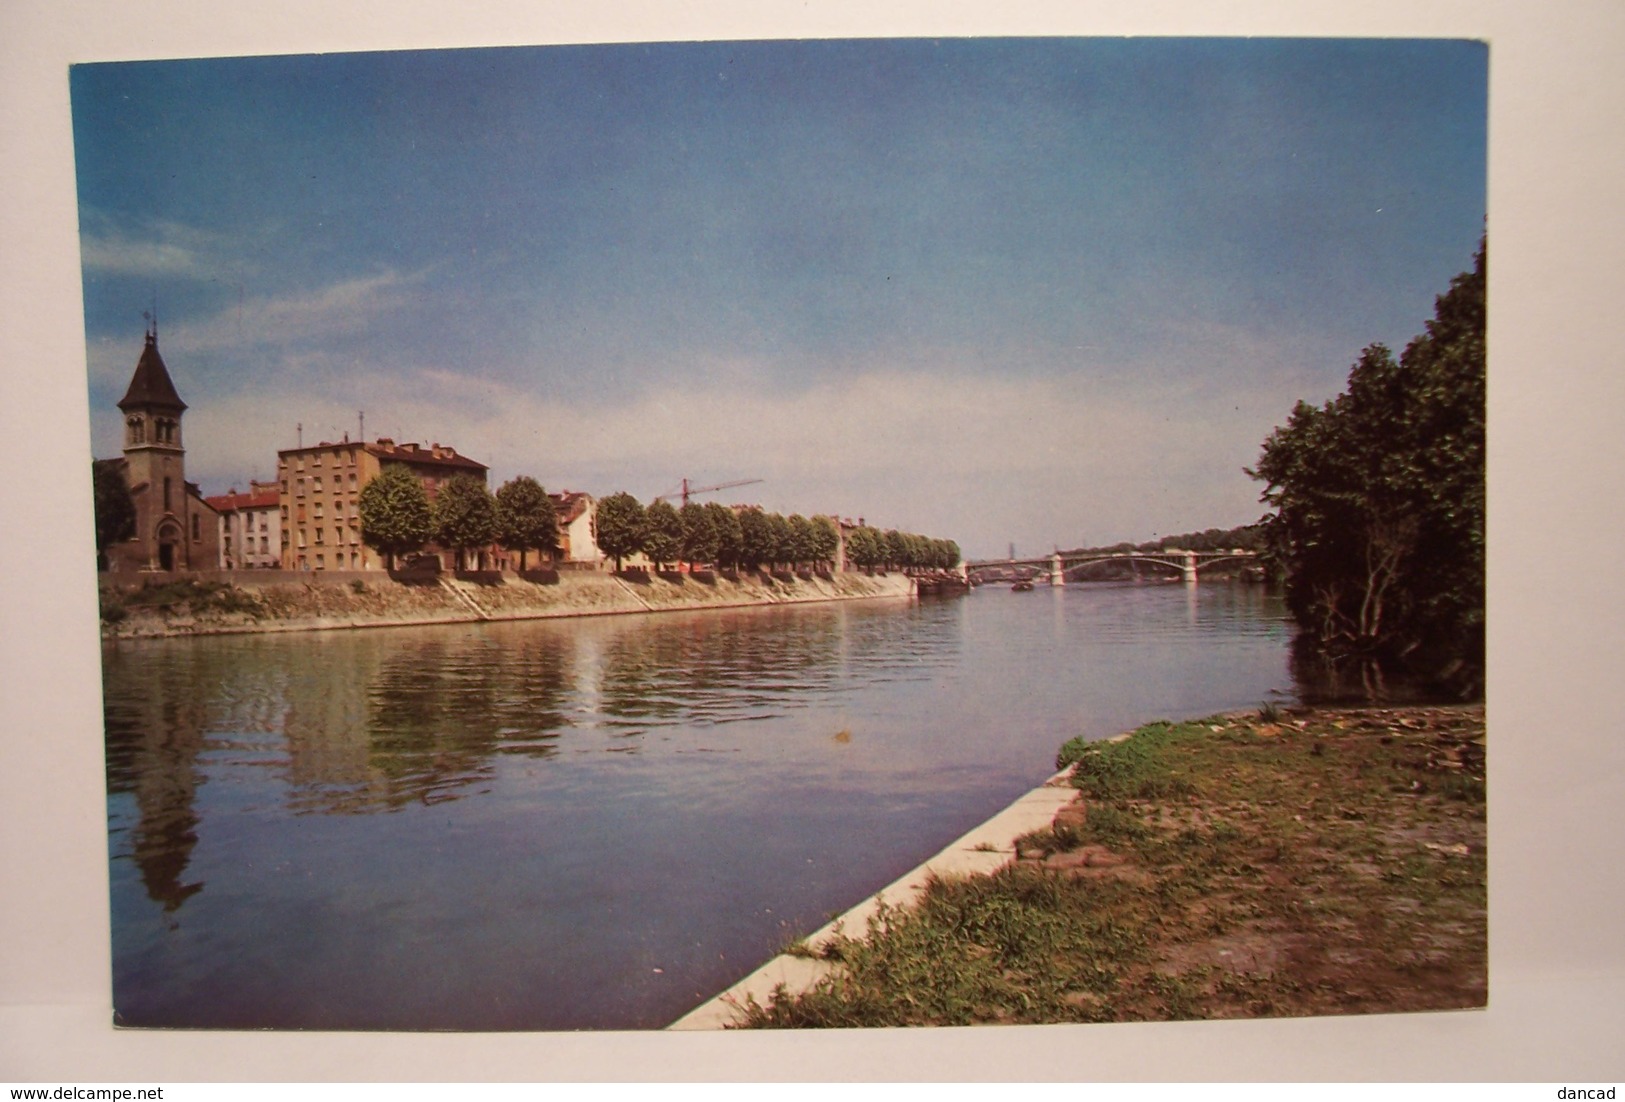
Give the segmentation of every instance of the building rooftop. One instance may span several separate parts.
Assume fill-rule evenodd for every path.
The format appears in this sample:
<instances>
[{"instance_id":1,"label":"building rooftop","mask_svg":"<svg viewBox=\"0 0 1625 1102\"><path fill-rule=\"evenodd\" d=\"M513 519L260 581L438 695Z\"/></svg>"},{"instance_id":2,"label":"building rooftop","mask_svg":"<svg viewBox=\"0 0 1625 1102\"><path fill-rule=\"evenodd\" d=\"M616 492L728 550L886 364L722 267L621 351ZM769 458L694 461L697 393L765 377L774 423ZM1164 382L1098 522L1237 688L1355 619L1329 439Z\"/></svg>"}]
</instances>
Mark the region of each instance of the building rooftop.
<instances>
[{"instance_id":1,"label":"building rooftop","mask_svg":"<svg viewBox=\"0 0 1625 1102\"><path fill-rule=\"evenodd\" d=\"M234 490L226 494L211 496L204 499L210 506L220 512L226 512L252 508L276 508L280 499L275 489L268 491L259 491L252 493L239 493Z\"/></svg>"},{"instance_id":2,"label":"building rooftop","mask_svg":"<svg viewBox=\"0 0 1625 1102\"><path fill-rule=\"evenodd\" d=\"M347 439L337 442L324 441L318 444L278 450L278 458L359 446L382 462L396 462L419 466L438 466L473 472L486 472L489 467L457 452L454 447L438 443L422 444L411 442L396 444L392 438L380 437L371 442L355 442Z\"/></svg>"}]
</instances>

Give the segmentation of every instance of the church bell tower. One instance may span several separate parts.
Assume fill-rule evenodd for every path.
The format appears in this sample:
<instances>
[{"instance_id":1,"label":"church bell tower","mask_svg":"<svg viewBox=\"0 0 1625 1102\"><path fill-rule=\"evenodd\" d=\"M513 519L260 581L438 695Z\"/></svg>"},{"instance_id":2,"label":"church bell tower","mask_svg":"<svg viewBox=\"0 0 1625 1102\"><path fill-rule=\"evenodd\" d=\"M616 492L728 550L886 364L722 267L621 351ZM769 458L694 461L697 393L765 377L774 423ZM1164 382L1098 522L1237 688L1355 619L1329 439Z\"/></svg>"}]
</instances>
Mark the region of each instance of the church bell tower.
<instances>
[{"instance_id":1,"label":"church bell tower","mask_svg":"<svg viewBox=\"0 0 1625 1102\"><path fill-rule=\"evenodd\" d=\"M172 570L190 565L186 539L189 505L185 479L181 419L187 405L180 399L157 347L156 323L149 325L144 348L126 393L118 403L125 424L124 452L127 480L137 505L137 538L146 549L147 569Z\"/></svg>"}]
</instances>

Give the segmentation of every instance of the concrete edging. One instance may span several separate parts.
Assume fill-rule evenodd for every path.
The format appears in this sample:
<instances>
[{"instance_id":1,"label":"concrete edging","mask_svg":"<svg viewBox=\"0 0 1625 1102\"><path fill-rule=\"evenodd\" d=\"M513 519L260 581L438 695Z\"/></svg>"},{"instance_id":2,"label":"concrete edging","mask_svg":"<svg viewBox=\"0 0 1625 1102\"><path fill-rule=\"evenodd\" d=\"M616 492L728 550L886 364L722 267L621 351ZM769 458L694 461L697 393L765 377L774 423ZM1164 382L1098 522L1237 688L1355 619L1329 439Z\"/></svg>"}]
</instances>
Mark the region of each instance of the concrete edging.
<instances>
[{"instance_id":1,"label":"concrete edging","mask_svg":"<svg viewBox=\"0 0 1625 1102\"><path fill-rule=\"evenodd\" d=\"M992 873L1016 858L1015 841L1022 836L1051 826L1058 811L1077 800L1079 793L1071 784L1069 766L948 846L933 857L804 938L804 943L816 953L837 936L861 937L882 904L893 907L912 905L920 898L930 880ZM751 1000L765 1006L781 984L789 994L804 992L840 966L821 957L781 954L668 1026L668 1030L720 1030L737 1023L740 1010Z\"/></svg>"}]
</instances>

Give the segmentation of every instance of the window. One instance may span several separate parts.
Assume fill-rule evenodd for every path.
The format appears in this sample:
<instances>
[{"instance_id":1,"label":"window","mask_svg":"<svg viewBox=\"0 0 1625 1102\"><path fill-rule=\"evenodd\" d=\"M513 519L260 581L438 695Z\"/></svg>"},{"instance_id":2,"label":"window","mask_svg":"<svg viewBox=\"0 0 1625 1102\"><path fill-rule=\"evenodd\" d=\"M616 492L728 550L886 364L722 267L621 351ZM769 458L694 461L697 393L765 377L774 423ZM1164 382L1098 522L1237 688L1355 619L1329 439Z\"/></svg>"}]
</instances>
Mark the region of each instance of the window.
<instances>
[{"instance_id":1,"label":"window","mask_svg":"<svg viewBox=\"0 0 1625 1102\"><path fill-rule=\"evenodd\" d=\"M163 481L163 498L164 508L166 511L171 509L171 499L172 479L166 475Z\"/></svg>"},{"instance_id":2,"label":"window","mask_svg":"<svg viewBox=\"0 0 1625 1102\"><path fill-rule=\"evenodd\" d=\"M323 464L323 458L322 453L317 452L312 459L312 467L321 467Z\"/></svg>"},{"instance_id":3,"label":"window","mask_svg":"<svg viewBox=\"0 0 1625 1102\"><path fill-rule=\"evenodd\" d=\"M315 558L315 563L316 569L325 569L325 557L322 553L318 553Z\"/></svg>"},{"instance_id":4,"label":"window","mask_svg":"<svg viewBox=\"0 0 1625 1102\"><path fill-rule=\"evenodd\" d=\"M313 476L313 492L319 493L323 490L321 476Z\"/></svg>"},{"instance_id":5,"label":"window","mask_svg":"<svg viewBox=\"0 0 1625 1102\"><path fill-rule=\"evenodd\" d=\"M268 536L264 536L262 535L260 539L260 553L263 555L269 555L269 543Z\"/></svg>"},{"instance_id":6,"label":"window","mask_svg":"<svg viewBox=\"0 0 1625 1102\"><path fill-rule=\"evenodd\" d=\"M128 422L128 439L130 444L140 444L145 442L145 429L144 422L138 417L131 417Z\"/></svg>"},{"instance_id":7,"label":"window","mask_svg":"<svg viewBox=\"0 0 1625 1102\"><path fill-rule=\"evenodd\" d=\"M315 528L315 541L316 545L322 545L324 541L323 535L325 531L320 527Z\"/></svg>"},{"instance_id":8,"label":"window","mask_svg":"<svg viewBox=\"0 0 1625 1102\"><path fill-rule=\"evenodd\" d=\"M195 514L191 517L192 537L192 542L198 542L201 540L201 519L199 515Z\"/></svg>"},{"instance_id":9,"label":"window","mask_svg":"<svg viewBox=\"0 0 1625 1102\"><path fill-rule=\"evenodd\" d=\"M302 455L296 458L296 471L303 472L305 468L304 463L304 458Z\"/></svg>"},{"instance_id":10,"label":"window","mask_svg":"<svg viewBox=\"0 0 1625 1102\"><path fill-rule=\"evenodd\" d=\"M306 528L300 528L298 532L298 544L300 548L304 548L306 545Z\"/></svg>"}]
</instances>

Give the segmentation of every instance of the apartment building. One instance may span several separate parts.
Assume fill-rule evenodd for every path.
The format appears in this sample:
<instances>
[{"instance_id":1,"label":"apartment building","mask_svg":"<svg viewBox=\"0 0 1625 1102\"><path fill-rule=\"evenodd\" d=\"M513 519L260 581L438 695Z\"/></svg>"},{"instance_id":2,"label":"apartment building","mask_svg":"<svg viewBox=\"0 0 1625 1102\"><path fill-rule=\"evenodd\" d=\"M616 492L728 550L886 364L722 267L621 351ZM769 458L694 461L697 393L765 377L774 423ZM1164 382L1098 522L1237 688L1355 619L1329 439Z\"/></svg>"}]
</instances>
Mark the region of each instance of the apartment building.
<instances>
[{"instance_id":1,"label":"apartment building","mask_svg":"<svg viewBox=\"0 0 1625 1102\"><path fill-rule=\"evenodd\" d=\"M282 561L281 518L278 483L274 481L263 482L251 480L249 493L240 493L234 486L227 494L208 497L206 501L218 514L219 568L229 570L279 567Z\"/></svg>"},{"instance_id":2,"label":"apartment building","mask_svg":"<svg viewBox=\"0 0 1625 1102\"><path fill-rule=\"evenodd\" d=\"M385 559L362 542L359 503L361 490L390 464L403 465L421 480L431 504L441 483L461 473L486 481L488 468L442 444L397 443L382 437L370 443L346 439L278 452L278 518L281 529L280 565L288 570L384 570ZM450 555L431 543L425 552L439 554L448 566Z\"/></svg>"}]
</instances>

